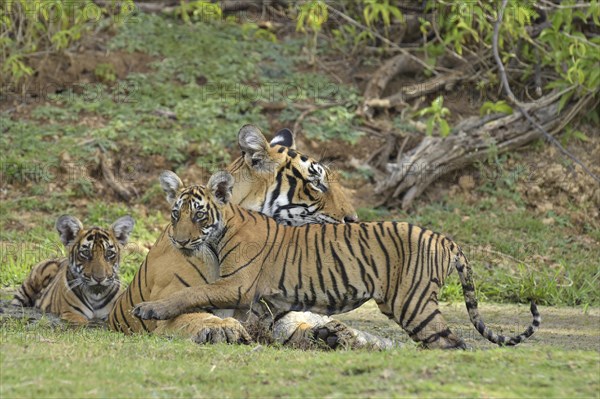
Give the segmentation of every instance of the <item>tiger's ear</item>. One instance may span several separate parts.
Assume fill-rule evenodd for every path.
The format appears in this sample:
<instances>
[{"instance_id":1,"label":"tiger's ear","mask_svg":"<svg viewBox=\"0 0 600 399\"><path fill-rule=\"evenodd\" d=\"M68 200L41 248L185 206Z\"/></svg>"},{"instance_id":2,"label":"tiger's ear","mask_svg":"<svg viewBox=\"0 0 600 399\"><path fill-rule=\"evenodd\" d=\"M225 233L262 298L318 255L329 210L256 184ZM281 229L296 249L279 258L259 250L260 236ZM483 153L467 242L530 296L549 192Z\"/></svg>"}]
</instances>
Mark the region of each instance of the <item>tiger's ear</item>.
<instances>
[{"instance_id":1,"label":"tiger's ear","mask_svg":"<svg viewBox=\"0 0 600 399\"><path fill-rule=\"evenodd\" d=\"M268 152L269 145L266 139L260 130L255 125L244 125L240 130L238 134L238 139L239 145L244 157L245 162L251 167L261 169L268 158L269 157Z\"/></svg>"},{"instance_id":2,"label":"tiger's ear","mask_svg":"<svg viewBox=\"0 0 600 399\"><path fill-rule=\"evenodd\" d=\"M212 175L208 182L207 187L214 199L219 205L223 205L227 204L230 200L232 195L232 190L234 182L233 176L227 172L223 171L219 171Z\"/></svg>"},{"instance_id":3,"label":"tiger's ear","mask_svg":"<svg viewBox=\"0 0 600 399\"><path fill-rule=\"evenodd\" d=\"M166 198L170 205L173 205L177 197L179 189L183 186L183 184L179 177L172 171L164 171L159 175L159 180L162 188L166 195Z\"/></svg>"},{"instance_id":4,"label":"tiger's ear","mask_svg":"<svg viewBox=\"0 0 600 399\"><path fill-rule=\"evenodd\" d=\"M59 233L61 240L65 247L70 246L74 241L78 233L83 227L82 223L76 218L72 216L68 215L63 215L58 218L56 224L56 228Z\"/></svg>"},{"instance_id":5,"label":"tiger's ear","mask_svg":"<svg viewBox=\"0 0 600 399\"><path fill-rule=\"evenodd\" d=\"M295 136L291 130L287 128L285 128L278 131L273 138L270 143L270 145L281 145L287 147L291 149L296 149Z\"/></svg>"},{"instance_id":6,"label":"tiger's ear","mask_svg":"<svg viewBox=\"0 0 600 399\"><path fill-rule=\"evenodd\" d=\"M120 244L124 246L127 242L132 231L135 223L134 219L128 215L118 219L112 224L111 228L116 238Z\"/></svg>"}]
</instances>

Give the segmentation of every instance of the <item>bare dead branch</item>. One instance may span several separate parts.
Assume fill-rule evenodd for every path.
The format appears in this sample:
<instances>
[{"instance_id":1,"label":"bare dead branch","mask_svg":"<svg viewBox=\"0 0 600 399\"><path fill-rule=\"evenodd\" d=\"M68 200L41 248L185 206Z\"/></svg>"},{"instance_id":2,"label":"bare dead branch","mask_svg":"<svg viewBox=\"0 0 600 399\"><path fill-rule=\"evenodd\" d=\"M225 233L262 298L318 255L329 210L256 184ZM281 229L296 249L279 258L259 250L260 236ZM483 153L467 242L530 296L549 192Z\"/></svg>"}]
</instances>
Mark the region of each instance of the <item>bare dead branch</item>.
<instances>
[{"instance_id":1,"label":"bare dead branch","mask_svg":"<svg viewBox=\"0 0 600 399\"><path fill-rule=\"evenodd\" d=\"M384 203L392 204L396 198L400 198L402 208L408 208L416 197L422 193L432 182L449 173L486 158L490 148L494 147L500 154L513 150L543 136L540 130L532 126L522 113L514 113L510 115L489 115L482 117L471 117L460 122L455 128L455 133L445 138L429 136L425 137L416 147L396 158L396 162L387 164L388 175L377 183L376 193L382 195ZM552 93L537 101L526 105L528 112L532 113L543 127L554 132L564 121L565 115L557 115L560 93ZM575 116L568 111L567 115ZM569 111L574 105L569 105Z\"/></svg>"},{"instance_id":2,"label":"bare dead branch","mask_svg":"<svg viewBox=\"0 0 600 399\"><path fill-rule=\"evenodd\" d=\"M128 202L137 195L136 190L132 187L127 187L121 184L115 177L111 169L111 165L102 152L99 152L98 158L103 178L109 187L114 191L124 200Z\"/></svg>"}]
</instances>

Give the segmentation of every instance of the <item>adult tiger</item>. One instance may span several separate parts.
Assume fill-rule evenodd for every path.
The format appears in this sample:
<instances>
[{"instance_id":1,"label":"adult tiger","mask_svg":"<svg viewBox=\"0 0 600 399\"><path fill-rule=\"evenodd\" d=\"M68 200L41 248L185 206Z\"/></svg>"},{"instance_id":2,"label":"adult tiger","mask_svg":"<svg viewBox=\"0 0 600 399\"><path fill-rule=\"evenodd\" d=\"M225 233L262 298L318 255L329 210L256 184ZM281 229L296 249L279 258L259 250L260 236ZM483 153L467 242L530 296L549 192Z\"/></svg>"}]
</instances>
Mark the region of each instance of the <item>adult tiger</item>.
<instances>
[{"instance_id":1,"label":"adult tiger","mask_svg":"<svg viewBox=\"0 0 600 399\"><path fill-rule=\"evenodd\" d=\"M158 301L139 304L133 313L143 319L167 319L197 308L249 308L275 320L290 311L308 310L330 315L351 310L373 298L383 313L398 323L412 339L431 348L465 348L464 342L449 329L438 307L438 293L446 277L454 266L458 272L471 322L485 338L498 345L515 345L532 335L541 322L535 303L530 304L534 320L526 331L515 337L505 337L492 332L479 316L470 266L459 246L443 235L406 223L393 222L311 225L292 227L277 225L273 219L231 204L230 199L234 179L227 172L219 172L211 177L206 187L196 186L182 189L182 183L173 172L164 172L160 178L172 207L174 225L169 233L175 242L189 242L188 249L198 252L211 253L219 260L221 279L201 290L191 287ZM191 211L197 216L192 224L184 215Z\"/></svg>"},{"instance_id":2,"label":"adult tiger","mask_svg":"<svg viewBox=\"0 0 600 399\"><path fill-rule=\"evenodd\" d=\"M77 218L64 214L56 221L56 228L68 252L68 256L60 259L43 261L34 267L15 295L12 304L17 306L36 307L45 312L53 313L70 322L80 325L88 324L92 320L106 320L121 287L118 273L121 249L126 244L134 225L134 220L128 216L117 219L109 230L96 227L85 229Z\"/></svg>"},{"instance_id":3,"label":"adult tiger","mask_svg":"<svg viewBox=\"0 0 600 399\"><path fill-rule=\"evenodd\" d=\"M231 200L242 207L273 216L278 223L284 224L327 223L342 223L357 220L355 211L343 193L341 187L327 167L296 151L292 132L285 129L276 134L270 144L257 127L246 125L239 131L238 140L242 155L228 168L236 181ZM140 302L164 298L189 286L197 287L205 285L217 279L219 275L218 266L212 259L201 259L186 250L187 243L183 241L173 241L169 236L167 227L152 248L127 289L119 298L109 318L109 326L114 330L128 333L151 332L169 335L175 334L190 337L198 343L211 342L244 342L251 339L238 320L231 318L234 312L197 313L182 315L166 322L143 321L133 316L130 311ZM289 314L274 326L275 337L279 342L301 345L315 334L324 339L332 346L336 346L341 336L349 337L345 342L355 347L373 344L380 347L388 344L371 336L349 328L339 322L318 315L297 312ZM246 319L243 315L237 315L240 320Z\"/></svg>"}]
</instances>

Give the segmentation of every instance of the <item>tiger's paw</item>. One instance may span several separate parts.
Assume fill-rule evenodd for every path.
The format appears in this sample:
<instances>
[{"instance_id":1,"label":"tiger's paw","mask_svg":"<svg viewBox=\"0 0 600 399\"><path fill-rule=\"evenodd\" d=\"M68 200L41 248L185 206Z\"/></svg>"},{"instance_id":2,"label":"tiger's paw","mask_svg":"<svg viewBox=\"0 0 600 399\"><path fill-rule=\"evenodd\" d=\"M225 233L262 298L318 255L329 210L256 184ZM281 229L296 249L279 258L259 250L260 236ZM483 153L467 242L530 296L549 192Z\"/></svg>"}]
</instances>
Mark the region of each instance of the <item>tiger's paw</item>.
<instances>
[{"instance_id":1,"label":"tiger's paw","mask_svg":"<svg viewBox=\"0 0 600 399\"><path fill-rule=\"evenodd\" d=\"M392 348L393 344L391 340L358 330L352 328L336 320L332 319L323 326L316 327L313 329L316 339L326 343L328 347L335 349L339 348L352 349L386 350Z\"/></svg>"},{"instance_id":2,"label":"tiger's paw","mask_svg":"<svg viewBox=\"0 0 600 399\"><path fill-rule=\"evenodd\" d=\"M229 318L212 320L203 324L200 329L192 338L195 343L202 344L206 344L225 343L234 344L238 343L243 344L248 344L252 342L252 339L246 330L239 321L230 317Z\"/></svg>"},{"instance_id":3,"label":"tiger's paw","mask_svg":"<svg viewBox=\"0 0 600 399\"><path fill-rule=\"evenodd\" d=\"M137 305L133 308L132 313L137 317L144 320L165 320L170 319L178 315L178 313L173 311L174 310L173 306L170 306L168 301L160 300L159 301L143 302Z\"/></svg>"}]
</instances>

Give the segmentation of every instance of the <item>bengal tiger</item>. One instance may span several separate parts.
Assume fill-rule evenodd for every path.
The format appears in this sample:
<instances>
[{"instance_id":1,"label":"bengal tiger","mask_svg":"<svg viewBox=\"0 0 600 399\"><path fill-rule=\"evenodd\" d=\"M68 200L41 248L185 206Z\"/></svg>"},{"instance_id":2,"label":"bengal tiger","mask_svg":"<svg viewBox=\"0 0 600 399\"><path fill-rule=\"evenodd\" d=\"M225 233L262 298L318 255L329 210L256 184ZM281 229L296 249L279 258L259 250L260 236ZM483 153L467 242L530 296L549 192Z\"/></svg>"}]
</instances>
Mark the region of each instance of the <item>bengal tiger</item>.
<instances>
[{"instance_id":1,"label":"bengal tiger","mask_svg":"<svg viewBox=\"0 0 600 399\"><path fill-rule=\"evenodd\" d=\"M353 310L371 298L375 300L381 312L399 324L413 340L429 348L466 348L464 341L450 330L438 307L438 294L447 276L453 268L457 269L471 322L482 336L497 345L516 345L532 335L540 324L541 319L535 304L531 302L532 324L522 333L511 338L494 333L485 325L478 312L471 268L460 247L444 235L407 223L391 222L282 226L264 214L244 209L231 203L231 192L235 179L226 172L218 172L211 177L207 185L182 188L181 180L172 171L161 174L162 185L171 204L173 221L169 235L175 242L185 242L189 251L210 254L219 261L221 279L201 289L190 287L161 300L137 304L133 313L144 320L154 319L159 320L169 319L198 308L207 309L230 308L251 309L276 320L290 311L309 311L330 315ZM193 224L183 215L192 211L195 217Z\"/></svg>"},{"instance_id":2,"label":"bengal tiger","mask_svg":"<svg viewBox=\"0 0 600 399\"><path fill-rule=\"evenodd\" d=\"M242 155L228 168L236 181L231 201L243 207L272 216L277 223L292 225L311 223L344 223L358 220L355 211L332 172L325 165L296 151L294 137L289 129L280 130L269 143L257 127L247 124L239 131L238 140ZM171 227L167 226L149 253L127 289L119 298L109 317L110 329L127 333L151 332L166 335L178 335L191 338L198 343L215 342L247 342L252 339L239 321L245 319L242 315L238 315L239 320L227 316L232 316L233 312L217 311L213 314L204 312L183 315L164 322L145 321L132 316L131 311L138 303L164 298L187 287L201 287L216 280L219 275L218 266L212 259L201 259L186 249L189 244L184 241L174 241L169 232ZM347 344L357 348L363 345L386 346L390 343L348 327L330 318L303 312L293 312L276 323L273 332L279 342L302 346L305 340L312 339L314 334L322 338L332 347L340 344L338 338L343 335L349 337Z\"/></svg>"},{"instance_id":3,"label":"bengal tiger","mask_svg":"<svg viewBox=\"0 0 600 399\"><path fill-rule=\"evenodd\" d=\"M134 219L128 216L118 218L108 230L97 227L84 229L82 223L73 216L63 215L56 221L56 228L68 253L68 257L46 261L36 264L15 295L12 305L38 308L45 312L58 315L63 319L76 325L85 325L92 321L105 321L113 306L121 285L118 273L122 247L126 244L134 226Z\"/></svg>"}]
</instances>

